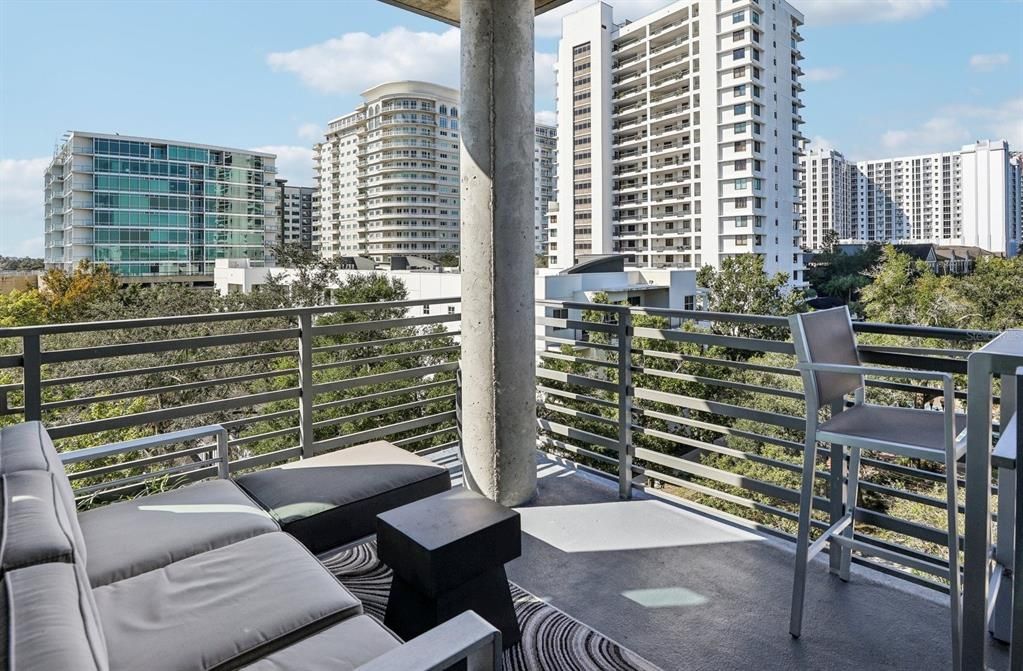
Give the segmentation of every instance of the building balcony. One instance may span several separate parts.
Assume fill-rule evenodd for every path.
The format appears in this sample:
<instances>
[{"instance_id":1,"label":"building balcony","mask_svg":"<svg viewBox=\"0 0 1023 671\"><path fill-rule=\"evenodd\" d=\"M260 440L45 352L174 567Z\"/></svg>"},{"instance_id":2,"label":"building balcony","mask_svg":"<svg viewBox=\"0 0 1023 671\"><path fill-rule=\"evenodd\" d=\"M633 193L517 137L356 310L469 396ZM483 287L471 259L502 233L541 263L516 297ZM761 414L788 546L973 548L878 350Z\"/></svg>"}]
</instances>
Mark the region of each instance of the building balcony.
<instances>
[{"instance_id":1,"label":"building balcony","mask_svg":"<svg viewBox=\"0 0 1023 671\"><path fill-rule=\"evenodd\" d=\"M802 448L802 397L786 318L547 301L537 305L537 497L519 510L522 522L522 556L507 565L512 582L666 671L685 668L763 669L828 668L950 668L949 614L942 582L857 554L849 584L829 575L826 557L810 565L807 622L798 641L786 633L794 551L791 539ZM41 418L62 452L72 446L101 444L120 432L143 436L218 422L227 430L227 469L234 474L382 439L448 466L457 487L461 484L458 417L468 389L459 387L459 298L426 297L413 301L0 329L0 340L12 344L0 364L13 381L0 387L0 411L10 422ZM907 488L909 479L931 484L943 477L917 462L905 463L872 456L861 486L871 495L855 536L909 559L939 565L946 560L934 548L944 514L941 499ZM991 392L966 377L968 357L997 333L858 323L865 363L957 373L955 395L964 403L992 402ZM71 482L87 505L216 476L218 465L201 444L182 452L161 448L138 453L124 461L84 462L70 469ZM942 390L903 382L873 385L869 390L901 395L913 407L926 407ZM772 355L755 366L761 377L725 380L725 371L750 371L750 363L736 353ZM988 641L992 668L1007 668L1006 649ZM811 503L820 526L832 513L823 494ZM824 459L817 475L821 493L826 491L833 474ZM659 254L688 252L654 243ZM685 367L697 347L699 371ZM118 403L119 413L91 412ZM995 422L1007 427L1008 405ZM755 404L757 398L771 400L770 410Z\"/></svg>"}]
</instances>

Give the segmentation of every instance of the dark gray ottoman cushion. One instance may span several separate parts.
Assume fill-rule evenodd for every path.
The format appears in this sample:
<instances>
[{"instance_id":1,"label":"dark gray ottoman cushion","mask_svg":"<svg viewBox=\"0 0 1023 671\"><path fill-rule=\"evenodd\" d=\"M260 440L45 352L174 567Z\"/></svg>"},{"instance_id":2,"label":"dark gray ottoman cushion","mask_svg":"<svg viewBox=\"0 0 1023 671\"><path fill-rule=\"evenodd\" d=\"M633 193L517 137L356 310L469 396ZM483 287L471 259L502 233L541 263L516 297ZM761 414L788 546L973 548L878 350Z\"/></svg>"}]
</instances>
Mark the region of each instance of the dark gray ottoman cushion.
<instances>
[{"instance_id":1,"label":"dark gray ottoman cushion","mask_svg":"<svg viewBox=\"0 0 1023 671\"><path fill-rule=\"evenodd\" d=\"M230 480L214 480L199 483L162 493L92 509L79 514L79 521L88 549L87 570L92 586L97 587L166 566L172 562L258 535L280 530L274 520Z\"/></svg>"},{"instance_id":2,"label":"dark gray ottoman cushion","mask_svg":"<svg viewBox=\"0 0 1023 671\"><path fill-rule=\"evenodd\" d=\"M363 613L361 603L321 564L293 538L281 532L264 534L184 559L162 568L94 589L112 668L154 671L206 671L212 669L237 668L344 619Z\"/></svg>"},{"instance_id":3,"label":"dark gray ottoman cushion","mask_svg":"<svg viewBox=\"0 0 1023 671\"><path fill-rule=\"evenodd\" d=\"M283 530L295 536L314 553L320 553L374 534L377 514L450 489L450 478L447 469L419 456L383 441L350 447L275 468L240 476L236 481L280 523Z\"/></svg>"}]
</instances>

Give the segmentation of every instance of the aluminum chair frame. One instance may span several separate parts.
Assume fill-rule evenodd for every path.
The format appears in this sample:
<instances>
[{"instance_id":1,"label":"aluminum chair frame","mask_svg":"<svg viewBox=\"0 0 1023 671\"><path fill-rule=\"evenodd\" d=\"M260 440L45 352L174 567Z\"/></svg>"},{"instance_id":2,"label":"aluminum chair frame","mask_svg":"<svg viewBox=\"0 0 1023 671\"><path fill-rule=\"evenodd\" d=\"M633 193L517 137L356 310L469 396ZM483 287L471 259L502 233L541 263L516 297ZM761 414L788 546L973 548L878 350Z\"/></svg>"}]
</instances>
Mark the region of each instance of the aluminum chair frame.
<instances>
[{"instance_id":1,"label":"aluminum chair frame","mask_svg":"<svg viewBox=\"0 0 1023 671\"><path fill-rule=\"evenodd\" d=\"M961 617L960 571L957 518L958 507L956 462L966 453L965 431L957 437L955 429L955 401L952 374L892 368L884 368L813 361L803 319L812 315L794 314L789 319L799 369L803 378L806 406L806 428L790 626L791 636L798 638L801 634L808 563L827 545L832 553L836 545L840 553L837 571L831 568L844 582L849 580L852 550L947 579L950 585L951 627L955 668L959 669ZM906 557L854 538L855 514L858 489L861 450L870 450L943 463L946 468L949 569ZM944 405L944 450L930 450L901 442L889 442L820 429L820 405L816 373L858 374L861 383L853 391L853 407L865 404L866 376L907 378L941 382ZM843 492L843 515L832 523L813 543L809 543L817 441L843 446L843 482L848 481ZM830 403L832 415L846 411L845 397ZM845 312L854 349L855 339L847 307L831 309ZM831 492L832 501L838 493Z\"/></svg>"}]
</instances>

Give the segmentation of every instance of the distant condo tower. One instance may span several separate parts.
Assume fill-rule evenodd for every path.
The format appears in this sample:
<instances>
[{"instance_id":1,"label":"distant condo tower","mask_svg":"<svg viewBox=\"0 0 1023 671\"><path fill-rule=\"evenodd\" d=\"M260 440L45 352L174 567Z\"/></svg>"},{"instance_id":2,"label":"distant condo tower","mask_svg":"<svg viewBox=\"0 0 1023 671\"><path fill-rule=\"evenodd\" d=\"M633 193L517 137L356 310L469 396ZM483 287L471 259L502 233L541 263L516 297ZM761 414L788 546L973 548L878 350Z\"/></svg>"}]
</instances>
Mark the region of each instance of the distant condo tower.
<instances>
[{"instance_id":1,"label":"distant condo tower","mask_svg":"<svg viewBox=\"0 0 1023 671\"><path fill-rule=\"evenodd\" d=\"M411 255L433 258L459 251L459 164L458 91L447 87L415 80L380 84L363 92L363 102L352 112L329 122L325 139L313 148L317 198L314 208L313 246L322 256L359 255L386 262L392 255Z\"/></svg>"},{"instance_id":2,"label":"distant condo tower","mask_svg":"<svg viewBox=\"0 0 1023 671\"><path fill-rule=\"evenodd\" d=\"M558 159L558 208L549 232L548 259L550 267L567 268L587 254L625 253L630 264L641 267L717 267L726 256L759 254L768 272L785 272L795 286L804 284L798 199L802 185L801 55L799 48L802 15L784 0L682 0L632 22L615 23L612 7L599 2L563 18L557 70Z\"/></svg>"},{"instance_id":3,"label":"distant condo tower","mask_svg":"<svg viewBox=\"0 0 1023 671\"><path fill-rule=\"evenodd\" d=\"M987 251L1010 256L1018 254L1020 238L1020 162L1003 140L983 140L954 151L851 162L834 149L811 149L803 159L807 178L804 205L805 234L804 245L811 250L820 250L825 232L835 230L843 243L925 243L978 247Z\"/></svg>"},{"instance_id":4,"label":"distant condo tower","mask_svg":"<svg viewBox=\"0 0 1023 671\"><path fill-rule=\"evenodd\" d=\"M127 280L211 283L216 259L245 258L260 264L267 260L269 247L277 243L278 223L267 211L268 186L273 186L276 157L272 154L170 140L72 131L66 135L44 175L45 266L70 270L82 259L107 264Z\"/></svg>"}]
</instances>

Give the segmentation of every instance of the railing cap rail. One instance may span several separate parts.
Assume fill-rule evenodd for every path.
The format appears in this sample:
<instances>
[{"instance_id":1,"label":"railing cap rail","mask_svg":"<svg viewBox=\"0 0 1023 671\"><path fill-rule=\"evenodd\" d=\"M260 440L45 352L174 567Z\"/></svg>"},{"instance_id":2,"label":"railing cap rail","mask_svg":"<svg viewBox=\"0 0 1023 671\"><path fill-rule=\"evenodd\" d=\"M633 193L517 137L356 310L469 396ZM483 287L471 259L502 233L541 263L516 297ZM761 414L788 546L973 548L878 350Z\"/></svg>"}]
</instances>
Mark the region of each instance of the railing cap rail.
<instances>
[{"instance_id":1,"label":"railing cap rail","mask_svg":"<svg viewBox=\"0 0 1023 671\"><path fill-rule=\"evenodd\" d=\"M183 315L164 317L155 317L121 320L113 320L0 328L0 338L58 334L75 332L165 326L187 324L298 316L306 314L314 315L410 307L461 302L459 297L450 297L367 303L336 304L308 307L288 308L248 311L230 311L192 315Z\"/></svg>"}]
</instances>

